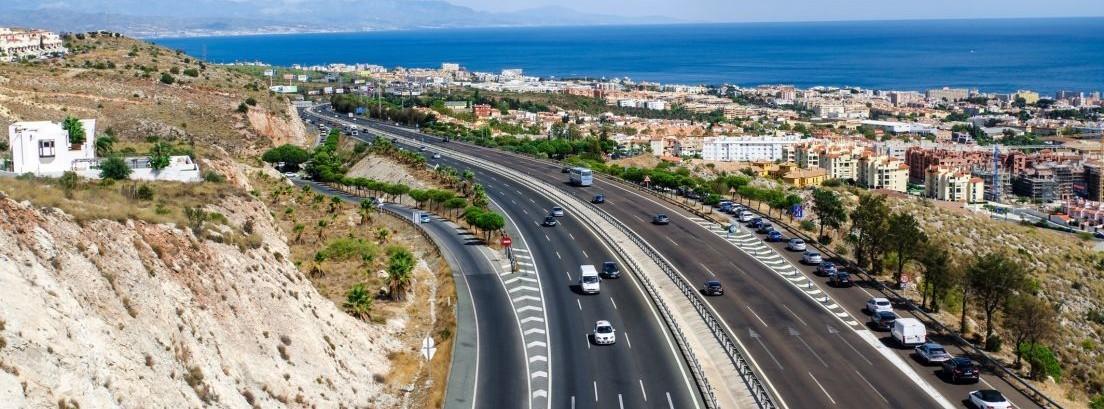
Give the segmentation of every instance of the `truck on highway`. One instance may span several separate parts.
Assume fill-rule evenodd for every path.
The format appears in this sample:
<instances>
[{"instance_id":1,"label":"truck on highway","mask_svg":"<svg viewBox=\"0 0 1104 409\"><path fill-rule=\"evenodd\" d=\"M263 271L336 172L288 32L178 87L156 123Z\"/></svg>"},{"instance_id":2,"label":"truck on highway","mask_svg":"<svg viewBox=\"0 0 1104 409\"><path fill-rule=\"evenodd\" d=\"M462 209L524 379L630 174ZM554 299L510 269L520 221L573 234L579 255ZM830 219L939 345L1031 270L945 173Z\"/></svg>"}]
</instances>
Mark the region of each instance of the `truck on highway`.
<instances>
[{"instance_id":1,"label":"truck on highway","mask_svg":"<svg viewBox=\"0 0 1104 409\"><path fill-rule=\"evenodd\" d=\"M892 337L899 344L903 346L912 346L924 344L926 341L926 329L923 323L917 319L911 318L899 318L895 320L891 332Z\"/></svg>"},{"instance_id":2,"label":"truck on highway","mask_svg":"<svg viewBox=\"0 0 1104 409\"><path fill-rule=\"evenodd\" d=\"M593 185L593 172L589 169L581 167L573 167L568 170L570 184L583 187Z\"/></svg>"},{"instance_id":3,"label":"truck on highway","mask_svg":"<svg viewBox=\"0 0 1104 409\"><path fill-rule=\"evenodd\" d=\"M600 291L600 278L597 269L592 265L581 265L580 270L581 272L579 280L580 291L585 294L598 294Z\"/></svg>"}]
</instances>

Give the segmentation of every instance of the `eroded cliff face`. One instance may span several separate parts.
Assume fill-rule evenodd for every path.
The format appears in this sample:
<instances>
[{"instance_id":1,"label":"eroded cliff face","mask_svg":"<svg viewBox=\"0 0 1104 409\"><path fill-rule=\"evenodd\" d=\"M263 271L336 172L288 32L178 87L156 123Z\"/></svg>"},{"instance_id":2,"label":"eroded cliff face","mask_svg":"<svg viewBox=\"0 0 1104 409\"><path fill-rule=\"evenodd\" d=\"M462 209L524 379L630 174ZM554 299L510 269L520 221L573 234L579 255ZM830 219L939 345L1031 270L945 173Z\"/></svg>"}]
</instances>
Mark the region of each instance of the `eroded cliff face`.
<instances>
[{"instance_id":1,"label":"eroded cliff face","mask_svg":"<svg viewBox=\"0 0 1104 409\"><path fill-rule=\"evenodd\" d=\"M191 229L133 221L98 220L79 224L58 209L40 208L4 197L0 199L0 406L18 408L54 408L77 404L82 408L253 407L392 407L398 402L383 392L379 382L389 369L387 355L400 346L386 331L350 317L320 295L288 259L288 247L263 204L247 197L231 197L206 209L224 214L230 226L247 225L262 240L255 248L196 238Z\"/></svg>"}]
</instances>

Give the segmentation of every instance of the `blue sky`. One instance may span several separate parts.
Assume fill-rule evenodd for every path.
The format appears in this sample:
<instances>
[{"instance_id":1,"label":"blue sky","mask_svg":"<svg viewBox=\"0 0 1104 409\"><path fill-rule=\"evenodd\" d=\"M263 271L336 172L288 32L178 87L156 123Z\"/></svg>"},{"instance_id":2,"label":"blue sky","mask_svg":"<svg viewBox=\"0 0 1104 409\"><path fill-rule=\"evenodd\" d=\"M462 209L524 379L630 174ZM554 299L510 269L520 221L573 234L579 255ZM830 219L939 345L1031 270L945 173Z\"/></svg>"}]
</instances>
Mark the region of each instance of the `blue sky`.
<instances>
[{"instance_id":1,"label":"blue sky","mask_svg":"<svg viewBox=\"0 0 1104 409\"><path fill-rule=\"evenodd\" d=\"M685 20L706 21L783 21L928 19L959 18L1065 17L1070 16L1104 16L1104 0L832 0L524 0L447 0L452 3L489 11L512 11L529 8L558 5L585 12L627 16L662 16Z\"/></svg>"}]
</instances>

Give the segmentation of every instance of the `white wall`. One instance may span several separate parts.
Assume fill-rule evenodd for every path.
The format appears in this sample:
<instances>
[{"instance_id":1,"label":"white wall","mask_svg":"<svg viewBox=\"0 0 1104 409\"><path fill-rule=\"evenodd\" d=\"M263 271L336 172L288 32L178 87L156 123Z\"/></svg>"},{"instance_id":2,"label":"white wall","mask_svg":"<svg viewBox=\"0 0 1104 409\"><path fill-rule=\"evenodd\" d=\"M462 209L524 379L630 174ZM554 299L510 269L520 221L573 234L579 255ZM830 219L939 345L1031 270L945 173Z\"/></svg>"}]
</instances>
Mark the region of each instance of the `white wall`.
<instances>
[{"instance_id":1,"label":"white wall","mask_svg":"<svg viewBox=\"0 0 1104 409\"><path fill-rule=\"evenodd\" d=\"M16 174L31 173L41 176L58 177L66 171L73 170L73 161L84 160L90 160L94 158L95 128L95 119L90 119L80 120L85 130L85 142L79 146L78 150L71 150L67 133L60 124L46 121L38 122L17 122L9 125L9 144L12 152L13 170ZM53 142L53 156L42 156L40 150L40 144L43 140Z\"/></svg>"}]
</instances>

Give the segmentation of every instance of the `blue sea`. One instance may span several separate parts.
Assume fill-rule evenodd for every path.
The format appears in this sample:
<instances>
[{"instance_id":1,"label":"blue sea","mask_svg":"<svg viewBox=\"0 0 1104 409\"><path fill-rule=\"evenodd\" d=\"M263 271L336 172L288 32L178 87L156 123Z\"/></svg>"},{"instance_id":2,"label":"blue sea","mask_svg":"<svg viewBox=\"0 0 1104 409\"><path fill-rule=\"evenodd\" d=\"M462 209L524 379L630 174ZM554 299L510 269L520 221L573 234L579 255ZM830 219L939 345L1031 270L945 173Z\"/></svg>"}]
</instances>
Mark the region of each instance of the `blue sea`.
<instances>
[{"instance_id":1,"label":"blue sea","mask_svg":"<svg viewBox=\"0 0 1104 409\"><path fill-rule=\"evenodd\" d=\"M1004 92L1028 88L1048 94L1059 90L1088 91L1104 90L1104 18L1070 18L1066 19L1022 19L718 24L513 28L447 29L350 33L155 39L156 43L216 62L260 61L283 66L294 64L367 63L393 67L437 67L443 62L458 62L469 70L495 72L505 68L523 68L526 74L547 77L628 77L634 80L689 84L792 84L798 86L858 86L877 89L918 90L947 86L977 88L983 91Z\"/></svg>"}]
</instances>

